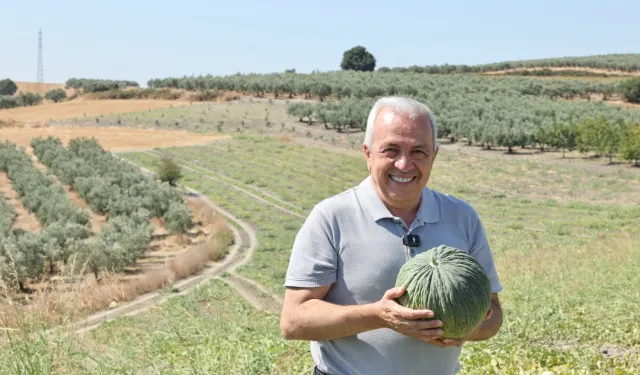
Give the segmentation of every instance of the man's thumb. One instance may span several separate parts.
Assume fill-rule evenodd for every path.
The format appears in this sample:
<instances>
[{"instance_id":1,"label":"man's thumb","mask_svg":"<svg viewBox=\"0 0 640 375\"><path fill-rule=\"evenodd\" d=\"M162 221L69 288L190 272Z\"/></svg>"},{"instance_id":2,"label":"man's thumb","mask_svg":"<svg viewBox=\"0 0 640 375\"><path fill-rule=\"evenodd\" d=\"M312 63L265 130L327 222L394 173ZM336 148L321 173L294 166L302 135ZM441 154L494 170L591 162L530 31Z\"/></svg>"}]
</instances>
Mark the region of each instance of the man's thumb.
<instances>
[{"instance_id":1,"label":"man's thumb","mask_svg":"<svg viewBox=\"0 0 640 375\"><path fill-rule=\"evenodd\" d=\"M391 288L389 295L389 297L394 298L398 297L402 295L404 291L404 287L396 287L392 289Z\"/></svg>"}]
</instances>

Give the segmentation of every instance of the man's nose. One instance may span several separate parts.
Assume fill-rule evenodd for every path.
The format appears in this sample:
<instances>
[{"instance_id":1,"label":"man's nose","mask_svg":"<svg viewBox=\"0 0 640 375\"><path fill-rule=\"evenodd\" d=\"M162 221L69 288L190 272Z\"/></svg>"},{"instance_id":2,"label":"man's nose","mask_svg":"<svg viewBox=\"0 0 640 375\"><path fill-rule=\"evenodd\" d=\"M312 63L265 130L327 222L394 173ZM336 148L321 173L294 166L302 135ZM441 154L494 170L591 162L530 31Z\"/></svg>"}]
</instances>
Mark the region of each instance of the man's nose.
<instances>
[{"instance_id":1,"label":"man's nose","mask_svg":"<svg viewBox=\"0 0 640 375\"><path fill-rule=\"evenodd\" d=\"M405 171L411 169L412 160L406 155L403 154L396 160L395 167L401 171Z\"/></svg>"}]
</instances>

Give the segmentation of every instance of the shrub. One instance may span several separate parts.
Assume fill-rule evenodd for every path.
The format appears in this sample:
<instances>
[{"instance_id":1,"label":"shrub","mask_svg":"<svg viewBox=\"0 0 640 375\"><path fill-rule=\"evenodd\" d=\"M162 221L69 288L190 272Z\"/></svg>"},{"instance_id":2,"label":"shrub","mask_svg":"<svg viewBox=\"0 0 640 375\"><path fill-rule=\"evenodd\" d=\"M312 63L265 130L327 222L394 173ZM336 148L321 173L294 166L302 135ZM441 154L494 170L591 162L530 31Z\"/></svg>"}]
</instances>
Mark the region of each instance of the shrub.
<instances>
[{"instance_id":1,"label":"shrub","mask_svg":"<svg viewBox=\"0 0 640 375\"><path fill-rule=\"evenodd\" d=\"M640 103L640 77L637 78L629 79L623 81L618 84L618 90L621 95L629 102L634 103Z\"/></svg>"},{"instance_id":2,"label":"shrub","mask_svg":"<svg viewBox=\"0 0 640 375\"><path fill-rule=\"evenodd\" d=\"M58 102L63 100L67 97L66 93L63 89L57 88L59 89L54 89L49 91L45 93L45 98L54 102L54 103L58 103Z\"/></svg>"},{"instance_id":3,"label":"shrub","mask_svg":"<svg viewBox=\"0 0 640 375\"><path fill-rule=\"evenodd\" d=\"M176 182L182 177L181 172L181 168L175 161L173 157L164 153L160 158L158 162L158 178L163 182L168 182L172 186L176 186Z\"/></svg>"}]
</instances>

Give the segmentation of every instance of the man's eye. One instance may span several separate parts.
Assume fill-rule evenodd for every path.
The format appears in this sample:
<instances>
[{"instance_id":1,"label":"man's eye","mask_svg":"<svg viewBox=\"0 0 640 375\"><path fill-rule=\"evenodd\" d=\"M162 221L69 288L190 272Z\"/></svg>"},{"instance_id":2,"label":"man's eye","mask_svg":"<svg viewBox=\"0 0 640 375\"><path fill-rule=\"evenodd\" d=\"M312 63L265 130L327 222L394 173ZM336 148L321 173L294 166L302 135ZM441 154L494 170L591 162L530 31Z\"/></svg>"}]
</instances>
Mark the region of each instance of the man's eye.
<instances>
[{"instance_id":1,"label":"man's eye","mask_svg":"<svg viewBox=\"0 0 640 375\"><path fill-rule=\"evenodd\" d=\"M427 156L427 154L425 152L421 151L416 151L412 154L414 154L414 158L419 159L421 159Z\"/></svg>"},{"instance_id":2,"label":"man's eye","mask_svg":"<svg viewBox=\"0 0 640 375\"><path fill-rule=\"evenodd\" d=\"M396 151L395 149L384 149L383 152L384 154L389 155L393 155L397 152Z\"/></svg>"}]
</instances>

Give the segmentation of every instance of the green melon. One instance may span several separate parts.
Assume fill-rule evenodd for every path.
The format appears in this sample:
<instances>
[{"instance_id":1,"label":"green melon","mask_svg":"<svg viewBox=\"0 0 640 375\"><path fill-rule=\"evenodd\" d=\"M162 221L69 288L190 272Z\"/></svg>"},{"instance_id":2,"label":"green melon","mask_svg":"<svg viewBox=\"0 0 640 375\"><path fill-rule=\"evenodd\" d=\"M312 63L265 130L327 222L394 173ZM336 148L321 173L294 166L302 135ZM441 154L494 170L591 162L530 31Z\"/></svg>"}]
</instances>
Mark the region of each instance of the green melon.
<instances>
[{"instance_id":1,"label":"green melon","mask_svg":"<svg viewBox=\"0 0 640 375\"><path fill-rule=\"evenodd\" d=\"M418 255L406 262L400 269L396 282L396 287L406 286L406 292L396 300L400 305L413 309L428 309L434 312L434 319L442 320L443 338L462 338L467 336L477 325L483 321L491 305L491 286L489 278L480 264L471 256L459 249L444 245L440 245Z\"/></svg>"}]
</instances>

